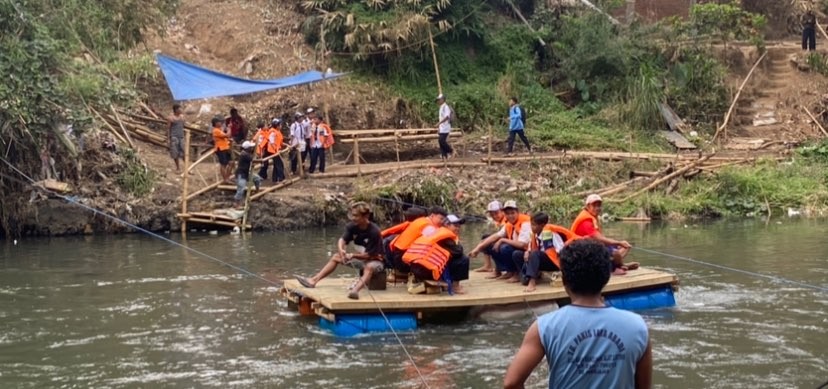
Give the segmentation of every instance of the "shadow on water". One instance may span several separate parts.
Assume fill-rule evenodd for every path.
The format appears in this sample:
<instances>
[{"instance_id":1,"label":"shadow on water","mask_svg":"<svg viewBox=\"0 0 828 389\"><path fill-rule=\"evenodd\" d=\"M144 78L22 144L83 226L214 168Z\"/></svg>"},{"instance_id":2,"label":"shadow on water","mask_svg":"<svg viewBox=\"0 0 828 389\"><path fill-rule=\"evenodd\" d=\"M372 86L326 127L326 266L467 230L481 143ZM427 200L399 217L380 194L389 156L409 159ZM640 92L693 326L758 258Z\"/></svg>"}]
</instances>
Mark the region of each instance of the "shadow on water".
<instances>
[{"instance_id":1,"label":"shadow on water","mask_svg":"<svg viewBox=\"0 0 828 389\"><path fill-rule=\"evenodd\" d=\"M390 333L342 340L320 330L315 319L299 317L278 295L279 281L295 273L312 275L325 261L341 232L337 228L288 232L235 235L190 234L189 246L254 272L274 282L266 283L239 273L178 247L139 235L104 236L25 240L0 246L0 370L4 387L45 387L74 386L104 388L140 386L253 387L314 388L318 387L419 388L418 375ZM651 329L655 359L656 387L773 388L815 387L826 380L828 295L789 285L636 251L631 255L643 264L679 274L681 281L675 309L642 312ZM695 225L671 224L612 224L606 229L609 236L622 236L642 247L823 286L828 285L827 223L781 219L766 225L760 221L723 222ZM415 332L400 335L432 388L498 387L507 366L534 317L527 309L519 308L507 318L478 317L427 324ZM530 380L528 388L546 387L545 366L540 366ZM470 225L462 242L469 248L484 226ZM335 276L352 276L340 270Z\"/></svg>"}]
</instances>

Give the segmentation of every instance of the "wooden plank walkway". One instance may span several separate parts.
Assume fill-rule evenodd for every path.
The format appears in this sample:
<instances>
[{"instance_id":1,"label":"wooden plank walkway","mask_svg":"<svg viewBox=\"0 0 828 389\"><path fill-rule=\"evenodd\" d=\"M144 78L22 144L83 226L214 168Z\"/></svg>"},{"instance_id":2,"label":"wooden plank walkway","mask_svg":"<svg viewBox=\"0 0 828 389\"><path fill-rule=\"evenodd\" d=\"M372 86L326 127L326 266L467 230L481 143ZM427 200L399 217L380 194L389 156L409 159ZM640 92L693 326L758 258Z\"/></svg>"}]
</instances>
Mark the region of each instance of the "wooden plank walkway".
<instances>
[{"instance_id":1,"label":"wooden plank walkway","mask_svg":"<svg viewBox=\"0 0 828 389\"><path fill-rule=\"evenodd\" d=\"M303 297L310 299L312 305L322 306L331 314L365 312L375 312L378 304L383 310L391 311L418 312L432 310L543 301L556 301L568 299L563 286L553 286L548 282L541 282L534 293L524 293L524 286L514 283L510 284L500 280L485 279L485 273L471 272L470 280L462 282L467 294L450 296L446 293L438 295L408 294L406 283L388 284L385 291L371 291L376 302L372 300L367 291L362 290L359 301L347 298L347 289L356 279L355 275L350 277L324 279L313 289L303 287L294 279L284 280L282 292L287 298L297 302ZM674 274L647 268L641 268L621 276L613 276L604 290L605 294L653 287L663 285L677 285L679 279Z\"/></svg>"}]
</instances>

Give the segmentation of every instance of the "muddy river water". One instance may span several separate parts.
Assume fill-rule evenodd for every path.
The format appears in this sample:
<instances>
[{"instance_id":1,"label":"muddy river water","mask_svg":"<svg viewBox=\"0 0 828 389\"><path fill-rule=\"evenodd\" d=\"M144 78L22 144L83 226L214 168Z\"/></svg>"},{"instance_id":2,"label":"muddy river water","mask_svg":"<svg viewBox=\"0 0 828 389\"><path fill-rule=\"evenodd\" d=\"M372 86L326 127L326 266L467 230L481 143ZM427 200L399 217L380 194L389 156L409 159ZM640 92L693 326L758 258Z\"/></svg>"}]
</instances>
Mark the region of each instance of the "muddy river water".
<instances>
[{"instance_id":1,"label":"muddy river water","mask_svg":"<svg viewBox=\"0 0 828 389\"><path fill-rule=\"evenodd\" d=\"M275 388L417 388L420 382L395 339L388 334L349 339L336 338L320 330L313 319L298 317L278 295L278 286L246 276L163 241L137 234L127 235L22 240L0 244L0 388L270 387ZM650 327L654 348L654 383L659 388L815 388L828 380L828 293L637 251L631 254L645 265L677 273L682 281L675 308L642 312ZM720 222L702 225L609 225L609 235L622 236L641 247L828 287L828 223L782 219L773 221ZM401 337L432 388L495 388L501 385L503 374L533 316L528 312L504 319L471 319L458 324L428 325ZM310 274L324 262L340 231L334 229L276 233L191 235L188 245L276 281L296 272ZM539 367L526 386L545 388L545 368ZM463 236L468 249L483 225L468 225Z\"/></svg>"}]
</instances>

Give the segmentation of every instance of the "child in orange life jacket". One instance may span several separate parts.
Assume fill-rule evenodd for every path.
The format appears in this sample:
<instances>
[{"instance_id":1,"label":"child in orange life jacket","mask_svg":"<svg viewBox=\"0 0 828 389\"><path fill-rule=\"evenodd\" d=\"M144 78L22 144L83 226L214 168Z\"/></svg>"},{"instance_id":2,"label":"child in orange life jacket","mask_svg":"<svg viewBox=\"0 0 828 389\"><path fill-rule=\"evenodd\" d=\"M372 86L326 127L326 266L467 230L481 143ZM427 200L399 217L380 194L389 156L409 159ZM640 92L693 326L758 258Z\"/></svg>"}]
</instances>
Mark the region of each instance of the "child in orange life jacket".
<instances>
[{"instance_id":1,"label":"child in orange life jacket","mask_svg":"<svg viewBox=\"0 0 828 389\"><path fill-rule=\"evenodd\" d=\"M317 283L332 273L340 264L363 270L362 276L349 291L348 298L359 299L359 291L368 283L374 272L384 272L382 261L382 243L381 232L378 226L370 221L371 215L370 206L362 201L350 206L350 218L351 222L346 225L345 231L338 241L338 251L317 274L310 278L295 276L298 282L306 288L315 288ZM346 253L346 245L352 242L360 248L356 253Z\"/></svg>"},{"instance_id":2,"label":"child in orange life jacket","mask_svg":"<svg viewBox=\"0 0 828 389\"><path fill-rule=\"evenodd\" d=\"M425 235L417 239L402 259L409 260L411 272L417 279L438 281L446 278L451 284L451 293L464 294L465 290L461 287L460 281L469 279L469 258L464 255L463 248L459 243L458 238L461 227L465 220L455 215L451 214L446 217L442 227L430 236Z\"/></svg>"},{"instance_id":3,"label":"child in orange life jacket","mask_svg":"<svg viewBox=\"0 0 828 389\"><path fill-rule=\"evenodd\" d=\"M566 228L560 226L549 224L549 218L546 213L537 213L532 216L531 225L533 236L532 242L530 244L530 250L527 250L524 256L524 265L521 279L523 284L526 285L524 292L533 292L536 288L536 283L540 276L540 271L558 271L560 267L558 255L565 245L577 239L577 236Z\"/></svg>"},{"instance_id":4,"label":"child in orange life jacket","mask_svg":"<svg viewBox=\"0 0 828 389\"><path fill-rule=\"evenodd\" d=\"M503 208L506 216L507 223L496 233L483 240L469 253L470 257L474 258L487 247L492 245L492 256L496 265L495 273L488 278L496 278L506 280L511 283L516 283L520 281L519 272L523 264L523 258L531 240L531 224L529 215L520 213L515 201L511 200L505 203Z\"/></svg>"},{"instance_id":5,"label":"child in orange life jacket","mask_svg":"<svg viewBox=\"0 0 828 389\"><path fill-rule=\"evenodd\" d=\"M415 220L426 216L426 212L423 208L417 207L412 207L405 211L403 215L405 219L403 222L385 229L381 233L383 240L383 245L386 268L394 268L394 262L392 254L391 242L395 239ZM390 274L388 281L393 282L395 281L395 274ZM405 279L401 277L400 281L405 281Z\"/></svg>"},{"instance_id":6,"label":"child in orange life jacket","mask_svg":"<svg viewBox=\"0 0 828 389\"><path fill-rule=\"evenodd\" d=\"M395 271L394 276L401 279L406 278L410 270L409 265L402 260L404 253L408 250L415 240L422 236L426 236L430 235L443 225L447 212L441 207L432 207L429 211L429 217L421 217L414 220L389 244L390 250L390 259L393 264Z\"/></svg>"}]
</instances>

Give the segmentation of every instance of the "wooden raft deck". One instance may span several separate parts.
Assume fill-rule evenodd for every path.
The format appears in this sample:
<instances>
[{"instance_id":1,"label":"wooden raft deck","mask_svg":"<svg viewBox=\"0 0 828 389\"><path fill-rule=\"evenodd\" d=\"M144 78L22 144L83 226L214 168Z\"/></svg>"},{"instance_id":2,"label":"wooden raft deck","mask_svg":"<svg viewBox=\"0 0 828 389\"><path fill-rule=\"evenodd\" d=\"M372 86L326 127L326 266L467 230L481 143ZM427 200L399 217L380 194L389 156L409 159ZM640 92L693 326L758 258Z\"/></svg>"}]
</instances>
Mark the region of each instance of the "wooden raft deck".
<instances>
[{"instance_id":1,"label":"wooden raft deck","mask_svg":"<svg viewBox=\"0 0 828 389\"><path fill-rule=\"evenodd\" d=\"M540 301L560 301L568 298L563 287L554 287L547 281L539 283L535 292L525 294L523 285L515 283L510 284L503 281L485 279L486 273L471 272L469 280L462 282L467 294L450 296L446 293L438 295L414 295L407 293L406 283L388 284L386 290L372 291L376 304L366 290L361 291L359 300L347 299L347 289L354 281L355 277L325 279L312 289L303 287L294 279L285 280L281 293L289 300L299 305L300 312L304 314L314 314L330 319L337 313L375 312L378 304L383 310L401 312L419 312L431 310L458 309L477 306L498 305ZM623 276L612 276L603 294L611 294L666 285L678 285L678 278L674 274L647 268L640 268Z\"/></svg>"}]
</instances>

